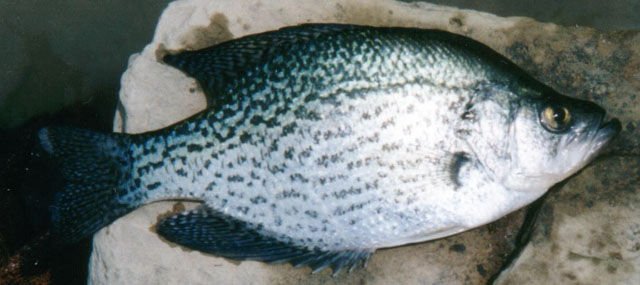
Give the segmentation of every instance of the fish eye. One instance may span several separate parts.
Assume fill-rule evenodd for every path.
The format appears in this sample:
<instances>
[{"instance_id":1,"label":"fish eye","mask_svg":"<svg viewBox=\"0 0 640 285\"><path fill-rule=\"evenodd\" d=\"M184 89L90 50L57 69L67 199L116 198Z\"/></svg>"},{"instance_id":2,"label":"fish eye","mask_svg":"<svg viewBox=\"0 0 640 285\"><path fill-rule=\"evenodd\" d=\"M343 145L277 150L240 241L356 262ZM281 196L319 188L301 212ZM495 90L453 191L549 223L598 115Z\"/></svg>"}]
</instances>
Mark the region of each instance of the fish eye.
<instances>
[{"instance_id":1,"label":"fish eye","mask_svg":"<svg viewBox=\"0 0 640 285\"><path fill-rule=\"evenodd\" d=\"M544 128L553 133L557 133L565 131L570 127L571 123L571 114L567 108L565 107L553 104L550 104L544 108L540 114L540 121Z\"/></svg>"}]
</instances>

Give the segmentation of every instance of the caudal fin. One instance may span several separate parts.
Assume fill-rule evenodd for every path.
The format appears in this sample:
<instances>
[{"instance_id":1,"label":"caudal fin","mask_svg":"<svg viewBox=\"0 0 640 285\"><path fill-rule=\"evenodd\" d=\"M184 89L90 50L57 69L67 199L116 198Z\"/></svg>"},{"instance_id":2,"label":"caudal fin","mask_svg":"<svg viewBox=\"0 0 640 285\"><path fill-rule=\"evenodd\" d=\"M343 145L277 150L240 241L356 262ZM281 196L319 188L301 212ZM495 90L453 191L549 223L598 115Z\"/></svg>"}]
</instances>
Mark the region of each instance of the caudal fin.
<instances>
[{"instance_id":1,"label":"caudal fin","mask_svg":"<svg viewBox=\"0 0 640 285\"><path fill-rule=\"evenodd\" d=\"M52 233L59 240L66 243L73 243L96 232L116 219L132 210L136 206L122 202L118 199L131 175L131 159L128 151L129 137L125 135L99 133L87 130L62 127L44 128L40 130L38 135L40 143L45 152L49 154L64 177L64 183L63 190L55 196L51 209L52 219Z\"/></svg>"}]
</instances>

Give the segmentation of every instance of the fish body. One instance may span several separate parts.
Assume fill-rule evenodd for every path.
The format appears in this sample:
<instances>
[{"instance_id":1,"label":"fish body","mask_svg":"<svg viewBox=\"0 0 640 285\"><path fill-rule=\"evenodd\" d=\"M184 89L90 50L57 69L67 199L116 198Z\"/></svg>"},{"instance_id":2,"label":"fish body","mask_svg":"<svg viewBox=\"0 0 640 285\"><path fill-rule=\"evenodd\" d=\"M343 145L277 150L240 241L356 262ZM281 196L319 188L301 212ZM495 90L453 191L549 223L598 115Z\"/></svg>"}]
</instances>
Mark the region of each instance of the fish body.
<instances>
[{"instance_id":1,"label":"fish body","mask_svg":"<svg viewBox=\"0 0 640 285\"><path fill-rule=\"evenodd\" d=\"M593 103L563 96L536 80L486 46L465 37L441 31L406 28L381 28L345 25L310 24L240 38L202 50L167 55L163 61L195 78L211 99L209 109L169 128L138 135L102 134L67 128L46 128L39 133L43 148L62 161L61 170L69 182L53 207L53 225L59 236L72 241L92 233L125 213L149 202L171 199L194 199L204 202L200 208L165 219L158 224L158 233L177 244L231 258L290 262L319 270L329 266L336 271L359 264L377 249L441 238L494 221L540 197L548 188L582 168L621 129L618 121L603 122L605 111Z\"/></svg>"}]
</instances>

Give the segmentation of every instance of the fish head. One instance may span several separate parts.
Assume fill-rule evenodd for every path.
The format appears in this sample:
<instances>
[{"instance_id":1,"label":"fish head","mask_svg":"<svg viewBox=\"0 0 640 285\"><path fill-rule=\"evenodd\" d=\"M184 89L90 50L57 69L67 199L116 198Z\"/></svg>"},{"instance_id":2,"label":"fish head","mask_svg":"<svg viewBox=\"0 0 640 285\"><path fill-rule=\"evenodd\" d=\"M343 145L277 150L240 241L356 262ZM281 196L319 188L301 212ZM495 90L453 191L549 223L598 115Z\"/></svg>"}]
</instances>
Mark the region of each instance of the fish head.
<instances>
[{"instance_id":1,"label":"fish head","mask_svg":"<svg viewBox=\"0 0 640 285\"><path fill-rule=\"evenodd\" d=\"M512 120L509 124L507 136L509 157L508 169L503 169L501 178L504 185L509 189L544 192L550 187L572 175L588 164L621 129L621 123L616 119L605 121L606 112L603 108L592 102L573 98L561 95L552 90L548 90L540 96L521 96L511 114Z\"/></svg>"},{"instance_id":2,"label":"fish head","mask_svg":"<svg viewBox=\"0 0 640 285\"><path fill-rule=\"evenodd\" d=\"M491 180L511 190L534 193L540 195L557 183L577 172L593 159L620 130L621 126L617 119L605 121L606 113L603 108L592 102L564 96L547 87L537 88L509 87L492 85L476 89L476 93L462 117L462 121L465 128L466 142L481 167Z\"/></svg>"}]
</instances>

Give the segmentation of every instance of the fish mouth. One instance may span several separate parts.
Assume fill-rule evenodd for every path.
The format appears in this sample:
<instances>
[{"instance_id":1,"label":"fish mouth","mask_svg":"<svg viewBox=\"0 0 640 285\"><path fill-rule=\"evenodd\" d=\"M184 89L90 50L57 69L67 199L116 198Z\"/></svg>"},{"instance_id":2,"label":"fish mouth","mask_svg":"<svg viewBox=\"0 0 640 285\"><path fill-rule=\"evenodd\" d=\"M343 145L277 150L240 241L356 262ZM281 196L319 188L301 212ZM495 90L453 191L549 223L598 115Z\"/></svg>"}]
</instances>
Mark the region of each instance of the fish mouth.
<instances>
[{"instance_id":1,"label":"fish mouth","mask_svg":"<svg viewBox=\"0 0 640 285\"><path fill-rule=\"evenodd\" d=\"M597 152L600 150L608 143L618 134L619 134L622 128L621 123L618 119L614 118L608 121L601 120L598 128L592 141L592 152Z\"/></svg>"},{"instance_id":2,"label":"fish mouth","mask_svg":"<svg viewBox=\"0 0 640 285\"><path fill-rule=\"evenodd\" d=\"M597 131L597 137L605 141L609 141L618 134L621 130L621 123L618 119L614 118L607 122L601 123Z\"/></svg>"}]
</instances>

